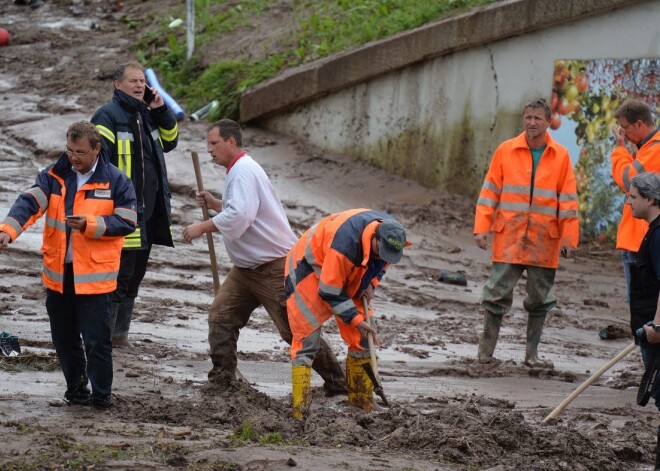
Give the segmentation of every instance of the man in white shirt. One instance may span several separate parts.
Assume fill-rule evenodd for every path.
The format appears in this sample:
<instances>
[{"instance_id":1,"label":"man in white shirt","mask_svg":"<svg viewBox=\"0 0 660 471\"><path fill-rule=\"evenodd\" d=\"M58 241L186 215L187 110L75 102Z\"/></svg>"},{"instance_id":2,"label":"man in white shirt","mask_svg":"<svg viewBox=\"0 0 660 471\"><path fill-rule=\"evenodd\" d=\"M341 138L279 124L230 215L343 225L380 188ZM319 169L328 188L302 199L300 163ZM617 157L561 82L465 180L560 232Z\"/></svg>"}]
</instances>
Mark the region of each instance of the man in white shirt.
<instances>
[{"instance_id":1,"label":"man in white shirt","mask_svg":"<svg viewBox=\"0 0 660 471\"><path fill-rule=\"evenodd\" d=\"M183 231L184 239L189 242L207 233L220 232L233 266L214 299L209 312L209 342L213 367L208 375L209 381L227 387L235 378L239 330L246 325L253 310L262 304L284 340L291 345L292 335L284 302L284 266L287 253L297 240L291 229L284 210L272 184L261 166L249 156L242 146L242 133L239 124L229 119L223 119L210 126L207 132L207 149L215 163L227 169L222 201L205 191L197 193L197 202L219 213L207 221L187 226ZM345 376L334 354L325 341L312 366L325 380L324 389L328 395L347 394Z\"/></svg>"}]
</instances>

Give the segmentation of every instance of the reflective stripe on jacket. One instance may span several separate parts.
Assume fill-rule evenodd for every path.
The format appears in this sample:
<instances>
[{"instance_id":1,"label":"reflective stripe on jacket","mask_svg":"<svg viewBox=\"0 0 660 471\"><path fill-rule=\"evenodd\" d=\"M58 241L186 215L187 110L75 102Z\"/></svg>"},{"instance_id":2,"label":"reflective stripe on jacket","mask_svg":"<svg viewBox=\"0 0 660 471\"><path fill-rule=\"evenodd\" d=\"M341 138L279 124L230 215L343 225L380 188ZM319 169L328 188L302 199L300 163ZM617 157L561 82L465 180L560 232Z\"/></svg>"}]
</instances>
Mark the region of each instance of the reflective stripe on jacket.
<instances>
[{"instance_id":1,"label":"reflective stripe on jacket","mask_svg":"<svg viewBox=\"0 0 660 471\"><path fill-rule=\"evenodd\" d=\"M287 299L287 311L294 338L305 338L333 315L339 316L345 323L355 326L365 318L357 313L356 304L360 302L359 295L371 283L376 287L389 265L380 260L369 260L371 249L371 240L377 226L385 219L395 219L387 214L367 209L355 209L327 216L304 233L297 243L289 251L285 268L285 287Z\"/></svg>"},{"instance_id":2,"label":"reflective stripe on jacket","mask_svg":"<svg viewBox=\"0 0 660 471\"><path fill-rule=\"evenodd\" d=\"M613 179L624 193L628 193L630 189L630 181L636 174L646 172L660 172L660 131L658 131L637 151L636 158L632 156L624 146L616 147L611 154ZM648 229L648 223L642 219L633 218L630 205L624 203L622 217L617 230L616 248L633 252L637 252Z\"/></svg>"},{"instance_id":3,"label":"reflective stripe on jacket","mask_svg":"<svg viewBox=\"0 0 660 471\"><path fill-rule=\"evenodd\" d=\"M100 157L95 171L87 183L77 190L76 174L72 171L67 157L64 153L55 164L40 172L34 185L19 196L0 226L0 230L7 233L14 240L40 217L46 215L42 246L43 264L42 280L47 288L62 293L63 289L65 258L69 236L71 241L75 294L98 294L111 292L116 289L116 281L124 236L134 230L136 223L136 200L133 186L128 178L104 158ZM71 230L66 224L66 215L86 215L86 227L84 232Z\"/></svg>"},{"instance_id":4,"label":"reflective stripe on jacket","mask_svg":"<svg viewBox=\"0 0 660 471\"><path fill-rule=\"evenodd\" d=\"M557 268L561 246L577 247L579 234L578 205L575 180L569 153L546 133L546 146L536 170L532 194L532 156L524 132L517 137L502 143L495 152L477 202L475 215L474 234L494 232L491 261L551 268Z\"/></svg>"},{"instance_id":5,"label":"reflective stripe on jacket","mask_svg":"<svg viewBox=\"0 0 660 471\"><path fill-rule=\"evenodd\" d=\"M148 238L155 244L173 246L171 231L171 197L164 154L176 148L178 141L178 126L175 116L166 105L152 110L138 100L119 90L115 90L112 100L98 109L90 121L96 125L102 137L102 146L111 163L115 165L131 179L136 190L138 218L138 225L135 231L127 236L124 242L124 248L129 249L146 248L148 244L144 216L144 203L142 199L141 189L143 184L143 170L141 138L141 127L148 136L150 141L149 145L155 154L158 170L159 197L154 214L154 233Z\"/></svg>"}]
</instances>

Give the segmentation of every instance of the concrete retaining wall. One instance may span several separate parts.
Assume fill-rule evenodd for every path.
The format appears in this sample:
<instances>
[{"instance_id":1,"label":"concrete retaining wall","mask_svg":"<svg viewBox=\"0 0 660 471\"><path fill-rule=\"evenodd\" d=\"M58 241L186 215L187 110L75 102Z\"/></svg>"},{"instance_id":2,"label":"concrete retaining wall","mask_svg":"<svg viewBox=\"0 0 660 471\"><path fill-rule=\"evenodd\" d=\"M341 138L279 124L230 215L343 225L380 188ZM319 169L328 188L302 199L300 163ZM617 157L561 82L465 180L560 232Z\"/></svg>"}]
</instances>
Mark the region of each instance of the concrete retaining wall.
<instances>
[{"instance_id":1,"label":"concrete retaining wall","mask_svg":"<svg viewBox=\"0 0 660 471\"><path fill-rule=\"evenodd\" d=\"M490 157L498 143L521 132L520 111L525 102L538 96L550 97L554 61L558 59L632 58L659 56L660 36L657 20L660 16L660 1L604 0L574 1L514 0L502 2L422 28L290 71L248 92L242 97L241 116L243 120L254 120L265 127L302 138L327 150L353 156L397 174L412 178L426 185L466 195L475 195L480 187Z\"/></svg>"}]
</instances>

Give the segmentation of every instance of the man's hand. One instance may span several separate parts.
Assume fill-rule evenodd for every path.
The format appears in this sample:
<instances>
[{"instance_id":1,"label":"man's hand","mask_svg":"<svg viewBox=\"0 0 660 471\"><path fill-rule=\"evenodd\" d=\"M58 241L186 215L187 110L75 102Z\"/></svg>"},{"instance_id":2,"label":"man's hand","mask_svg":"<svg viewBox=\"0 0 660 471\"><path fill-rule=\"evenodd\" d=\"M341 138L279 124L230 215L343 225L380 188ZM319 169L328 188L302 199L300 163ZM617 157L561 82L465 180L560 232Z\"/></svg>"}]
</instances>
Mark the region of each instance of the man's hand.
<instances>
[{"instance_id":1,"label":"man's hand","mask_svg":"<svg viewBox=\"0 0 660 471\"><path fill-rule=\"evenodd\" d=\"M203 233L201 226L201 224L192 224L185 227L183 231L183 236L186 241L189 242L201 236Z\"/></svg>"},{"instance_id":2,"label":"man's hand","mask_svg":"<svg viewBox=\"0 0 660 471\"><path fill-rule=\"evenodd\" d=\"M8 248L8 244L11 243L11 239L9 235L8 234L4 232L0 232L0 250L6 249Z\"/></svg>"},{"instance_id":3,"label":"man's hand","mask_svg":"<svg viewBox=\"0 0 660 471\"><path fill-rule=\"evenodd\" d=\"M363 320L356 326L362 338L367 338L367 333L372 333L374 342L376 346L380 346L380 342L377 336L376 330L370 326L367 322Z\"/></svg>"},{"instance_id":4,"label":"man's hand","mask_svg":"<svg viewBox=\"0 0 660 471\"><path fill-rule=\"evenodd\" d=\"M366 294L367 298L367 301L370 303L374 297L375 293L375 289L372 284L368 284L370 285L363 291L359 294L360 299L362 299Z\"/></svg>"},{"instance_id":5,"label":"man's hand","mask_svg":"<svg viewBox=\"0 0 660 471\"><path fill-rule=\"evenodd\" d=\"M625 135L625 131L621 126L613 124L611 127L611 131L615 139L617 147L618 146L625 146L625 142L626 138Z\"/></svg>"},{"instance_id":6,"label":"man's hand","mask_svg":"<svg viewBox=\"0 0 660 471\"><path fill-rule=\"evenodd\" d=\"M643 327L646 333L647 339L649 343L653 344L660 343L660 333L656 332L655 329L650 326L646 325L643 326Z\"/></svg>"},{"instance_id":7,"label":"man's hand","mask_svg":"<svg viewBox=\"0 0 660 471\"><path fill-rule=\"evenodd\" d=\"M196 200L199 206L202 207L206 204L207 209L211 209L219 213L222 209L222 200L216 198L212 196L212 194L207 191L201 191L196 193Z\"/></svg>"},{"instance_id":8,"label":"man's hand","mask_svg":"<svg viewBox=\"0 0 660 471\"><path fill-rule=\"evenodd\" d=\"M153 100L148 104L149 108L154 109L158 108L164 105L165 104L163 98L155 87L150 87L151 90L154 96Z\"/></svg>"},{"instance_id":9,"label":"man's hand","mask_svg":"<svg viewBox=\"0 0 660 471\"><path fill-rule=\"evenodd\" d=\"M477 246L483 250L487 250L488 248L488 233L479 233L481 234L476 234L474 235Z\"/></svg>"},{"instance_id":10,"label":"man's hand","mask_svg":"<svg viewBox=\"0 0 660 471\"><path fill-rule=\"evenodd\" d=\"M66 222L68 226L75 230L82 232L84 232L86 225L86 215L74 215L76 216L71 215L66 217Z\"/></svg>"}]
</instances>

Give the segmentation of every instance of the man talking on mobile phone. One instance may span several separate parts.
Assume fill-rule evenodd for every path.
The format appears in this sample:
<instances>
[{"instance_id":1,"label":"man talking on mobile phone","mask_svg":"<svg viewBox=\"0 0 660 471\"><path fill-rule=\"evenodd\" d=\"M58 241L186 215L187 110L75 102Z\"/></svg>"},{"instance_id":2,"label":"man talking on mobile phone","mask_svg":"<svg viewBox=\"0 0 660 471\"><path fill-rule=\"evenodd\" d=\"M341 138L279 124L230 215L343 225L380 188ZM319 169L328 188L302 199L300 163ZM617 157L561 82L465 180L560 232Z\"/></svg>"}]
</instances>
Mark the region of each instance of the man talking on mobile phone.
<instances>
[{"instance_id":1,"label":"man talking on mobile phone","mask_svg":"<svg viewBox=\"0 0 660 471\"><path fill-rule=\"evenodd\" d=\"M164 154L176 148L178 140L178 128L175 116L165 103L158 91L147 87L143 67L135 61L119 65L113 76L114 94L111 102L100 107L91 119L102 136L102 146L111 163L115 165L132 180L137 198L138 226L134 232L126 237L123 247L117 285L112 301L113 346L120 348L131 347L128 336L135 300L140 285L145 274L152 245L162 245L173 247L171 232L171 199Z\"/></svg>"}]
</instances>

